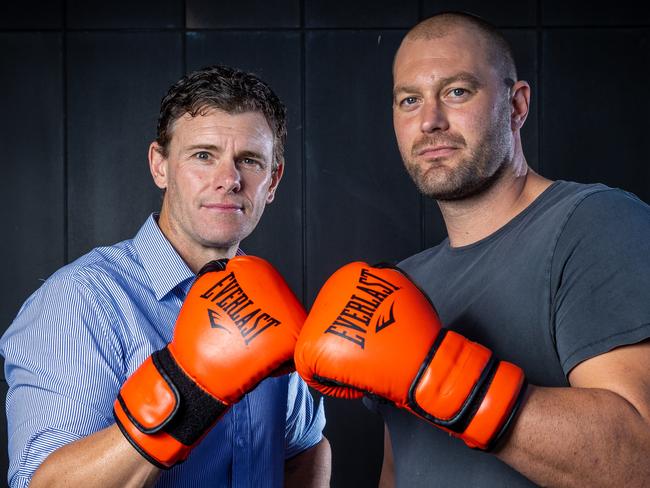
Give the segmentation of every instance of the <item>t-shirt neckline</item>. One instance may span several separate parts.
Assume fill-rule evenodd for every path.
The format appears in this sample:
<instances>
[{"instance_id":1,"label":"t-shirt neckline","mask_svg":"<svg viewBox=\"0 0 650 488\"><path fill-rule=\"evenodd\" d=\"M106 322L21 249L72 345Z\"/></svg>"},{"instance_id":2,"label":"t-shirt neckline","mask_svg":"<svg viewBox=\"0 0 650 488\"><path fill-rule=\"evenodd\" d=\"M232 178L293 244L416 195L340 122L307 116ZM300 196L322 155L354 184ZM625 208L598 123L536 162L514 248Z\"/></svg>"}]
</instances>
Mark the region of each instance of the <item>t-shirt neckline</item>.
<instances>
[{"instance_id":1,"label":"t-shirt neckline","mask_svg":"<svg viewBox=\"0 0 650 488\"><path fill-rule=\"evenodd\" d=\"M514 226L527 215L541 204L545 200L547 195L556 187L563 182L561 180L554 181L545 189L525 208L497 230L481 239L475 242L463 246L451 247L448 236L444 242L444 247L447 252L456 253L467 251L480 246L496 238L507 231Z\"/></svg>"}]
</instances>

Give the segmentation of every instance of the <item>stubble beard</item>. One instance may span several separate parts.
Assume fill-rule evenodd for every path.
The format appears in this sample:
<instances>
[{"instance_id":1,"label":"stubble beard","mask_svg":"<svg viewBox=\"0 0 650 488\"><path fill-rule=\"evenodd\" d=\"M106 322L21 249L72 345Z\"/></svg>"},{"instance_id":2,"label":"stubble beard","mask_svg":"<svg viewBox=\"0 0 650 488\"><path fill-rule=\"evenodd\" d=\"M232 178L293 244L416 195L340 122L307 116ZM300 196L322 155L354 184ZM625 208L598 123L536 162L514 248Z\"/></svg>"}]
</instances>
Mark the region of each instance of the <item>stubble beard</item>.
<instances>
[{"instance_id":1,"label":"stubble beard","mask_svg":"<svg viewBox=\"0 0 650 488\"><path fill-rule=\"evenodd\" d=\"M440 201L453 201L471 198L488 190L500 179L506 167L510 157L510 146L508 142L509 118L502 113L496 122L490 125L483 138L469 154L458 161L454 167L445 166L446 158L437 158L431 159L424 163L416 161L417 152L422 146L449 143L461 149L467 145L461 135L443 136L432 135L422 138L414 144L410 156L403 155L406 169L420 192L427 197Z\"/></svg>"}]
</instances>

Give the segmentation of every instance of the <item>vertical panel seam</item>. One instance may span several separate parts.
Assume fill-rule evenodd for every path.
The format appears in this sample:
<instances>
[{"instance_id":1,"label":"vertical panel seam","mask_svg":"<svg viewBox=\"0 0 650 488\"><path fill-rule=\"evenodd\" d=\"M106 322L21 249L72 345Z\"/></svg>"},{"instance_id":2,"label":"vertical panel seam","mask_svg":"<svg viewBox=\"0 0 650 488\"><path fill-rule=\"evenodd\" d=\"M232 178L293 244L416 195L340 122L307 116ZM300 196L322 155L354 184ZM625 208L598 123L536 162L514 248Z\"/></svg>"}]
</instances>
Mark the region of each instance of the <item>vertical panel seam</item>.
<instances>
[{"instance_id":1,"label":"vertical panel seam","mask_svg":"<svg viewBox=\"0 0 650 488\"><path fill-rule=\"evenodd\" d=\"M306 43L305 20L305 0L300 0L300 81L300 88L301 98L300 102L301 132L301 217L300 215L301 229L302 269L302 301L306 306L307 296L307 284L308 280L307 257L307 169L306 155L307 153L306 142L307 125L306 110Z\"/></svg>"},{"instance_id":2,"label":"vertical panel seam","mask_svg":"<svg viewBox=\"0 0 650 488\"><path fill-rule=\"evenodd\" d=\"M63 263L67 265L69 257L69 195L69 165L68 132L68 61L67 52L68 48L67 17L67 2L63 1L62 6L61 54L62 84L61 88L62 92L62 144L63 182L62 186L63 196L62 208L63 218Z\"/></svg>"},{"instance_id":3,"label":"vertical panel seam","mask_svg":"<svg viewBox=\"0 0 650 488\"><path fill-rule=\"evenodd\" d=\"M181 33L181 59L183 75L187 72L187 37L188 33L187 22L187 0L182 0L182 26L180 31Z\"/></svg>"},{"instance_id":4,"label":"vertical panel seam","mask_svg":"<svg viewBox=\"0 0 650 488\"><path fill-rule=\"evenodd\" d=\"M537 0L537 23L536 27L537 53L537 67L536 71L537 83L538 108L537 115L538 138L537 155L538 165L537 169L538 173L543 175L544 170L543 159L543 125L544 121L543 114L543 43L542 12L542 4L541 0Z\"/></svg>"}]
</instances>

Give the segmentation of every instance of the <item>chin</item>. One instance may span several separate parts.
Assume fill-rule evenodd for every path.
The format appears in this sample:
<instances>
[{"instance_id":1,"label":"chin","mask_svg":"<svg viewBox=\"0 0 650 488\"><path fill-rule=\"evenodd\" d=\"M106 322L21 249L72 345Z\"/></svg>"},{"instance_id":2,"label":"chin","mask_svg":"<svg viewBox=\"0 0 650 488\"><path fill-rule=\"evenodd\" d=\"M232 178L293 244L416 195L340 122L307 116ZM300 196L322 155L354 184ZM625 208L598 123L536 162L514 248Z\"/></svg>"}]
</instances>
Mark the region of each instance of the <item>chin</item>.
<instances>
[{"instance_id":1,"label":"chin","mask_svg":"<svg viewBox=\"0 0 650 488\"><path fill-rule=\"evenodd\" d=\"M205 248L220 249L218 250L229 249L234 247L238 247L240 240L238 239L227 239L223 238L219 239L213 239L208 240L204 240L203 244Z\"/></svg>"},{"instance_id":2,"label":"chin","mask_svg":"<svg viewBox=\"0 0 650 488\"><path fill-rule=\"evenodd\" d=\"M236 232L223 232L213 233L207 232L201 234L199 240L204 247L221 249L230 248L238 245L241 240L243 239L241 229Z\"/></svg>"}]
</instances>

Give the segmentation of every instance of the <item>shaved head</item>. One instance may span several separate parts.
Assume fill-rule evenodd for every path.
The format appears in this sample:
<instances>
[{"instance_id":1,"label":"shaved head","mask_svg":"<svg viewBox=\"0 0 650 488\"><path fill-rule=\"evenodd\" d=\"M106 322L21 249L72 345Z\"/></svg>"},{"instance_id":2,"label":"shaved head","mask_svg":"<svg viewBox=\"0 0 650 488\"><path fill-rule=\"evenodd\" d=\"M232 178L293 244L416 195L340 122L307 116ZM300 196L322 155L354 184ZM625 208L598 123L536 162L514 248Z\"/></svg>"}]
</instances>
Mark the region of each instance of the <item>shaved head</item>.
<instances>
[{"instance_id":1,"label":"shaved head","mask_svg":"<svg viewBox=\"0 0 650 488\"><path fill-rule=\"evenodd\" d=\"M445 12L433 16L420 22L408 32L402 42L422 40L430 40L444 37L459 29L464 29L477 34L479 43L486 53L491 64L497 68L508 84L512 84L517 78L517 72L511 47L501 33L493 25L474 15L457 12Z\"/></svg>"},{"instance_id":2,"label":"shaved head","mask_svg":"<svg viewBox=\"0 0 650 488\"><path fill-rule=\"evenodd\" d=\"M464 200L485 192L503 177L504 172L521 152L519 132L528 109L528 83L518 80L511 49L501 34L493 26L478 18L464 13L443 13L424 20L409 31L402 42L395 57L393 68L393 121L399 149L407 170L422 193L438 201Z\"/></svg>"}]
</instances>

